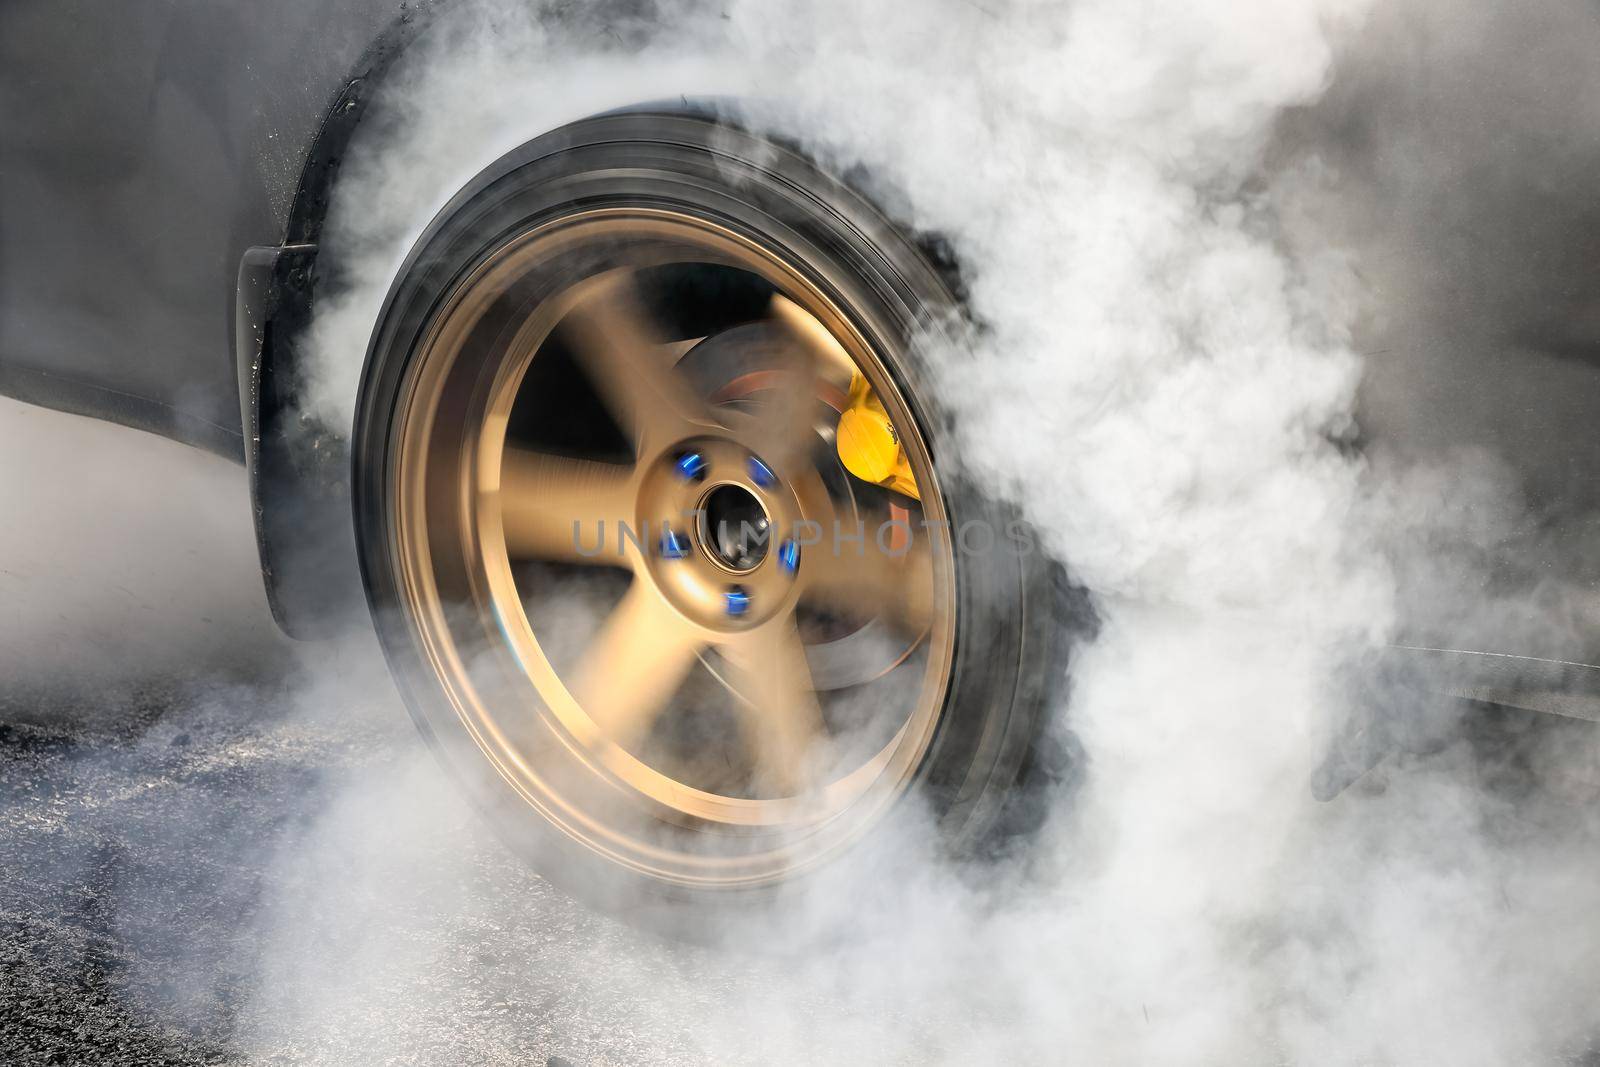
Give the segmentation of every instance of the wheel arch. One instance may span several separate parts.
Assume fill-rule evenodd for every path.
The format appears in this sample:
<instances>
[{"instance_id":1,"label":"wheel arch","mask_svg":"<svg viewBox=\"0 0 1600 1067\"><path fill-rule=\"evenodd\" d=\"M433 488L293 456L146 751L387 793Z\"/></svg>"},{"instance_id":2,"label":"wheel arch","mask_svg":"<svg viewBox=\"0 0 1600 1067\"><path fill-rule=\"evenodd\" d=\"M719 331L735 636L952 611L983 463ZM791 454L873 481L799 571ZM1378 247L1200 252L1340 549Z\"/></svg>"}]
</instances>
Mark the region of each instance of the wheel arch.
<instances>
[{"instance_id":1,"label":"wheel arch","mask_svg":"<svg viewBox=\"0 0 1600 1067\"><path fill-rule=\"evenodd\" d=\"M320 425L302 414L298 398L305 365L303 337L312 317L319 266L327 272L321 241L341 167L364 118L398 60L432 22L449 0L402 6L364 50L354 67L343 75L305 154L279 245L246 247L239 262L234 305L234 356L238 377L244 460L262 574L270 611L283 632L300 639L327 637L363 607L349 518L348 429Z\"/></svg>"}]
</instances>

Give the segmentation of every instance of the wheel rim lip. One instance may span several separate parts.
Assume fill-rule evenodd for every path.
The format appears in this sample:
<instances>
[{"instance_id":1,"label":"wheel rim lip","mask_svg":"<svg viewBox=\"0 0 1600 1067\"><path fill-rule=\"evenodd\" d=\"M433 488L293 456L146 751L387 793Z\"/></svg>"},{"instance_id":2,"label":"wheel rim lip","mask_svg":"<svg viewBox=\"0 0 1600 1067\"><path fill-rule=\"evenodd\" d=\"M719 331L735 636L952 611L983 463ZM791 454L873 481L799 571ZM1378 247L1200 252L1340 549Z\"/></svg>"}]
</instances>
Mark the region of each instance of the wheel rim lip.
<instances>
[{"instance_id":1,"label":"wheel rim lip","mask_svg":"<svg viewBox=\"0 0 1600 1067\"><path fill-rule=\"evenodd\" d=\"M459 544L476 548L469 577L475 603L490 607L497 635L539 697L533 704L561 744L552 748L563 778L576 766L641 801L659 821L724 833L776 833L785 838L770 855L696 856L686 870L682 850L665 849L618 829L562 792L506 731L493 699L485 699L455 640L436 578L428 512L429 477L437 474L428 459L438 408L425 402L428 380L450 373L464 343L503 284L534 268L533 257L543 241L580 242L589 224L625 224L679 239L697 235L713 250L743 254L733 265L756 272L821 318L869 378L901 426L933 529L948 531L943 501L925 440L889 369L856 324L790 255L726 225L687 212L651 207L610 207L580 211L546 222L502 243L441 302L402 386L396 435L401 443L391 474L400 516L391 528L391 547L413 636L462 724L499 775L552 824L597 852L653 876L694 884L738 884L771 880L808 865L852 841L908 789L933 738L949 687L954 635L954 575L948 535L929 535L945 550L931 552L935 597L928 663L917 707L876 756L824 789L819 797L749 799L708 793L666 776L617 745L595 727L551 664L523 610L505 545L497 488L510 404L538 345L522 344L495 369L482 419L459 457L457 477L468 491L460 512L475 525ZM545 296L517 333L547 335L580 281Z\"/></svg>"}]
</instances>

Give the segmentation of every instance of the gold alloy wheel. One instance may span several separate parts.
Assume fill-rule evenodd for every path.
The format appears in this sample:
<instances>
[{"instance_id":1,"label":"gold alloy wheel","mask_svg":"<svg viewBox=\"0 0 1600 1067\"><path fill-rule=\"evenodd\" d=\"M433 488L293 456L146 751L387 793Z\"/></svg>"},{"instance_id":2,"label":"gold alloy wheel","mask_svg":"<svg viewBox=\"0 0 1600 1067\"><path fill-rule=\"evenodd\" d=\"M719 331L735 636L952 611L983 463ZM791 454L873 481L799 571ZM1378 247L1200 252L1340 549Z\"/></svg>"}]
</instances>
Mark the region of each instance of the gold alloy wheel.
<instances>
[{"instance_id":1,"label":"gold alloy wheel","mask_svg":"<svg viewBox=\"0 0 1600 1067\"><path fill-rule=\"evenodd\" d=\"M578 211L508 240L443 301L403 382L393 421L390 541L414 642L478 747L519 796L568 837L622 865L666 882L705 887L755 885L788 876L833 854L871 827L915 781L945 705L954 641L954 580L947 517L924 438L869 334L788 256L722 224L672 210L635 207ZM916 502L844 476L827 434L854 371L869 382L898 432L921 498ZM704 333L660 322L662 278L736 279L770 292L758 321ZM626 450L542 440L551 426L571 424L597 403ZM846 646L868 663L843 673L823 661ZM570 364L578 373L531 373Z\"/></svg>"}]
</instances>

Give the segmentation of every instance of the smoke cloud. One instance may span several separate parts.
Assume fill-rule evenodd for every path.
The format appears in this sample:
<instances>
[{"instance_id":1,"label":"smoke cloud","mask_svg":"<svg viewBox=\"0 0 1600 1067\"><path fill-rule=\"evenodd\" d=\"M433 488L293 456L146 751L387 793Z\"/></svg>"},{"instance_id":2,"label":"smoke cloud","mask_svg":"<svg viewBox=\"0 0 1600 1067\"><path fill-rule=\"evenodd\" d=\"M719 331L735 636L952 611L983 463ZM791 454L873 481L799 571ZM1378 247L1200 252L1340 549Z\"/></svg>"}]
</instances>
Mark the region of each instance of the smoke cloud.
<instances>
[{"instance_id":1,"label":"smoke cloud","mask_svg":"<svg viewBox=\"0 0 1600 1067\"><path fill-rule=\"evenodd\" d=\"M114 426L0 400L0 475L6 491L6 518L0 526L0 672L5 681L4 700L23 713L35 702L55 703L203 675L253 681L282 668L284 641L260 608L260 579L248 571L254 552L247 490L234 465L218 460L191 461L183 447L147 434L130 435ZM164 485L159 508L145 505L152 483ZM195 539L170 537L172 524L186 525ZM182 475L165 482L161 476L176 469Z\"/></svg>"}]
</instances>

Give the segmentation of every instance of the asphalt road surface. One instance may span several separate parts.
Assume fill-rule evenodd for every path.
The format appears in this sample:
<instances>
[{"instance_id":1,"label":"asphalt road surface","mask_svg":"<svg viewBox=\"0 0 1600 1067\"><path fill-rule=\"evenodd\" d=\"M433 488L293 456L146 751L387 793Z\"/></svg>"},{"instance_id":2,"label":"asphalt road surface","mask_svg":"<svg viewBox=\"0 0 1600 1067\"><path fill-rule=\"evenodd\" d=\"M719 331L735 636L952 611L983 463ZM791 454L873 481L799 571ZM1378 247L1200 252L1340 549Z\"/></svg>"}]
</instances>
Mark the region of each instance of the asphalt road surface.
<instances>
[{"instance_id":1,"label":"asphalt road surface","mask_svg":"<svg viewBox=\"0 0 1600 1067\"><path fill-rule=\"evenodd\" d=\"M264 699L260 686L221 683L128 693L105 707L115 721L47 720L12 708L0 728L0 996L0 1063L424 1062L543 1063L554 1053L607 1062L662 1062L678 1058L658 1032L639 1045L627 1000L591 1000L560 979L583 952L634 937L572 904L479 834L473 822L435 782L405 733L360 724L318 722L294 704ZM648 968L655 947L644 941L617 950ZM424 866L434 852L449 859L439 871Z\"/></svg>"}]
</instances>

